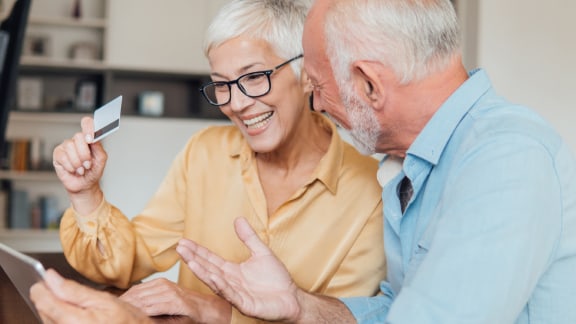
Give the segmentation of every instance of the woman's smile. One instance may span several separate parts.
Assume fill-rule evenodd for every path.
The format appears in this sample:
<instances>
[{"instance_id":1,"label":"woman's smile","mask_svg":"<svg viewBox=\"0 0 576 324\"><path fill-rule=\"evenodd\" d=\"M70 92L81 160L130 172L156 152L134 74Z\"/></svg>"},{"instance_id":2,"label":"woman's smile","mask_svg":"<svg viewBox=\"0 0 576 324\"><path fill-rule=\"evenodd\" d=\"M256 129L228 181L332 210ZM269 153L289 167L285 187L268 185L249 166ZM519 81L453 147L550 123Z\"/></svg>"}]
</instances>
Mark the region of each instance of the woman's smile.
<instances>
[{"instance_id":1,"label":"woman's smile","mask_svg":"<svg viewBox=\"0 0 576 324\"><path fill-rule=\"evenodd\" d=\"M258 129L262 128L267 125L270 121L274 113L273 111L268 111L270 112L267 112L252 118L251 119L243 120L244 125L249 129Z\"/></svg>"}]
</instances>

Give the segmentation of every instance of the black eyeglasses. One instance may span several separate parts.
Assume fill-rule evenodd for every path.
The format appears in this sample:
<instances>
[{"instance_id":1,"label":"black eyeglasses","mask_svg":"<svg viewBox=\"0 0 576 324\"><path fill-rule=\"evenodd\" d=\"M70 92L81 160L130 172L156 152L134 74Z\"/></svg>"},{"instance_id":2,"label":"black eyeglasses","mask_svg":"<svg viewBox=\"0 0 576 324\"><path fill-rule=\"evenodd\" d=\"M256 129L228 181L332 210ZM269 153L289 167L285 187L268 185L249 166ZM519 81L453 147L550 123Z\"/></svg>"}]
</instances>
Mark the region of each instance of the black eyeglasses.
<instances>
[{"instance_id":1,"label":"black eyeglasses","mask_svg":"<svg viewBox=\"0 0 576 324\"><path fill-rule=\"evenodd\" d=\"M263 96L269 93L271 89L270 75L279 69L295 60L303 57L303 55L301 54L284 62L269 70L253 72L242 75L235 80L229 81L221 81L211 82L202 86L199 90L207 101L212 105L217 106L227 105L231 99L231 85L236 84L242 93L251 98L255 98Z\"/></svg>"}]
</instances>

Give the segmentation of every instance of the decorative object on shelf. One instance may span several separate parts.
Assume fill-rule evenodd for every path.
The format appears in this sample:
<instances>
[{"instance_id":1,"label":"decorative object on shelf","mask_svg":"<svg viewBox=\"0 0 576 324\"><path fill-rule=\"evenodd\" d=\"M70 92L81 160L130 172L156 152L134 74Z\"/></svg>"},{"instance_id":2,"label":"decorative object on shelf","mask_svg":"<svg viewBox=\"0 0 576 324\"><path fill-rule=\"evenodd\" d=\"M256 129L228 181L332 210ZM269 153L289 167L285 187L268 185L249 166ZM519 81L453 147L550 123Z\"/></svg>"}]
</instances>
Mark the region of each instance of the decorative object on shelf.
<instances>
[{"instance_id":1,"label":"decorative object on shelf","mask_svg":"<svg viewBox=\"0 0 576 324\"><path fill-rule=\"evenodd\" d=\"M81 80L77 82L76 91L76 101L75 99L76 108L80 111L93 111L96 105L97 86L96 82L89 80Z\"/></svg>"},{"instance_id":2,"label":"decorative object on shelf","mask_svg":"<svg viewBox=\"0 0 576 324\"><path fill-rule=\"evenodd\" d=\"M53 172L51 152L47 152L45 142L41 137L36 136L31 138L16 138L7 140L0 155L0 170L16 171L20 172L37 171L48 171ZM3 178L0 174L0 180ZM49 154L51 158L47 158Z\"/></svg>"},{"instance_id":3,"label":"decorative object on shelf","mask_svg":"<svg viewBox=\"0 0 576 324\"><path fill-rule=\"evenodd\" d=\"M148 116L161 116L164 111L164 96L162 92L156 91L144 91L139 94L139 105L138 109L140 114Z\"/></svg>"},{"instance_id":4,"label":"decorative object on shelf","mask_svg":"<svg viewBox=\"0 0 576 324\"><path fill-rule=\"evenodd\" d=\"M59 223L63 212L59 208L58 197L53 195L44 195L39 197L38 203L40 211L40 217L41 221L40 224L40 228L56 229L59 228Z\"/></svg>"},{"instance_id":5,"label":"decorative object on shelf","mask_svg":"<svg viewBox=\"0 0 576 324\"><path fill-rule=\"evenodd\" d=\"M50 56L51 52L51 42L50 38L46 35L27 35L24 44L23 55L28 56L36 56L45 57Z\"/></svg>"},{"instance_id":6,"label":"decorative object on shelf","mask_svg":"<svg viewBox=\"0 0 576 324\"><path fill-rule=\"evenodd\" d=\"M75 97L76 97L75 93L72 91L70 96L66 94L67 95L62 95L46 94L43 107L43 111L52 112L61 112L72 111L76 110L76 101Z\"/></svg>"},{"instance_id":7,"label":"decorative object on shelf","mask_svg":"<svg viewBox=\"0 0 576 324\"><path fill-rule=\"evenodd\" d=\"M39 137L34 137L30 139L29 165L30 170L34 170L37 171L42 169L44 162L43 156L44 146L44 141Z\"/></svg>"},{"instance_id":8,"label":"decorative object on shelf","mask_svg":"<svg viewBox=\"0 0 576 324\"><path fill-rule=\"evenodd\" d=\"M70 59L77 61L94 61L99 59L98 50L96 44L87 42L79 42L73 43L70 47Z\"/></svg>"},{"instance_id":9,"label":"decorative object on shelf","mask_svg":"<svg viewBox=\"0 0 576 324\"><path fill-rule=\"evenodd\" d=\"M17 171L28 171L30 168L30 154L31 140L28 138L16 138L10 140L5 143L5 152L3 152L3 158L2 167L10 170Z\"/></svg>"},{"instance_id":10,"label":"decorative object on shelf","mask_svg":"<svg viewBox=\"0 0 576 324\"><path fill-rule=\"evenodd\" d=\"M43 83L41 78L31 77L20 77L18 81L17 92L17 105L18 109L23 110L39 110L42 108L43 94Z\"/></svg>"},{"instance_id":11,"label":"decorative object on shelf","mask_svg":"<svg viewBox=\"0 0 576 324\"><path fill-rule=\"evenodd\" d=\"M30 228L31 222L30 213L30 209L28 192L24 190L15 189L11 191L9 204L10 204L8 224L8 228Z\"/></svg>"},{"instance_id":12,"label":"decorative object on shelf","mask_svg":"<svg viewBox=\"0 0 576 324\"><path fill-rule=\"evenodd\" d=\"M82 18L82 7L81 0L75 0L73 5L72 12L72 17L78 19Z\"/></svg>"}]
</instances>

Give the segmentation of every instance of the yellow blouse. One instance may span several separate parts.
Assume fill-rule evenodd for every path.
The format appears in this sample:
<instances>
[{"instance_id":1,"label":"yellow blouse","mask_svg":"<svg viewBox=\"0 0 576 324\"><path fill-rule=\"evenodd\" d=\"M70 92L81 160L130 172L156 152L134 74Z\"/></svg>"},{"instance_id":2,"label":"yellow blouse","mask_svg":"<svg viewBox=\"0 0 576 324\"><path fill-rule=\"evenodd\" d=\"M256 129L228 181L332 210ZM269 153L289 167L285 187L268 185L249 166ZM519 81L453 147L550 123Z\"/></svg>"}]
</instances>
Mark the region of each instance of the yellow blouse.
<instances>
[{"instance_id":1,"label":"yellow blouse","mask_svg":"<svg viewBox=\"0 0 576 324\"><path fill-rule=\"evenodd\" d=\"M92 280L123 288L158 271L165 271L180 260L175 247L181 237L189 238L229 260L240 262L250 257L248 250L234 233L233 220L239 216L245 216L261 238L285 264L298 286L311 292L341 297L374 295L378 290L379 282L385 277L385 258L383 249L381 188L376 180L377 160L361 155L350 145L341 139L334 125L322 115L314 113L316 122L333 132L330 146L309 181L271 215L267 215L266 200L259 181L255 156L236 126L215 126L196 133L177 156L158 190L141 213L130 220L119 210L105 200L91 215L80 216L70 207L61 220L60 236L64 252L70 264L81 273ZM185 264L180 264L179 285L205 293L212 292L192 274ZM233 322L237 322L239 313L235 311Z\"/></svg>"}]
</instances>

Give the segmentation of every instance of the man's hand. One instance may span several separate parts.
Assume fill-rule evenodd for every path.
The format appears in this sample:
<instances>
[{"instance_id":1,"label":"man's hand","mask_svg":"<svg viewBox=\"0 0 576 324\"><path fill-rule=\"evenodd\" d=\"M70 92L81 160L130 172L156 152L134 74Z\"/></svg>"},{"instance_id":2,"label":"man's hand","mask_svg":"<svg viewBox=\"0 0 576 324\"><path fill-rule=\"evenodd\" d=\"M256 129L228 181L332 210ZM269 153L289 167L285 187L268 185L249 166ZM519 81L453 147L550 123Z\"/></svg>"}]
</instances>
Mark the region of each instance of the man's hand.
<instances>
[{"instance_id":1,"label":"man's hand","mask_svg":"<svg viewBox=\"0 0 576 324\"><path fill-rule=\"evenodd\" d=\"M226 299L245 315L266 320L279 320L296 322L301 309L298 300L299 289L293 281L284 265L274 256L272 252L259 238L244 218L240 218L235 221L235 228L238 236L251 252L251 257L243 263L237 264L226 261L205 248L200 246L189 240L185 239L180 240L177 250L192 271L217 294Z\"/></svg>"},{"instance_id":2,"label":"man's hand","mask_svg":"<svg viewBox=\"0 0 576 324\"><path fill-rule=\"evenodd\" d=\"M31 298L37 309L44 323L137 323L152 323L148 316L129 304L122 301L111 294L89 288L73 281L62 278L56 271L49 269L46 273L44 281L39 282L32 286L30 292Z\"/></svg>"},{"instance_id":3,"label":"man's hand","mask_svg":"<svg viewBox=\"0 0 576 324\"><path fill-rule=\"evenodd\" d=\"M120 297L120 299L140 309L149 316L166 315L181 315L189 317L195 322L204 323L229 323L231 319L232 309L231 305L223 299L216 296L202 294L189 290L185 289L170 281L162 278L158 278L132 287Z\"/></svg>"}]
</instances>

